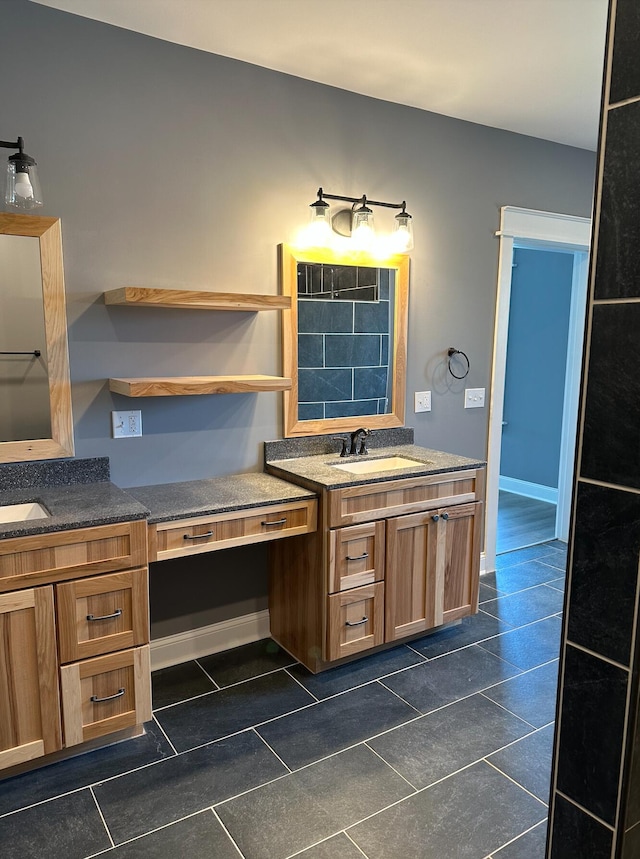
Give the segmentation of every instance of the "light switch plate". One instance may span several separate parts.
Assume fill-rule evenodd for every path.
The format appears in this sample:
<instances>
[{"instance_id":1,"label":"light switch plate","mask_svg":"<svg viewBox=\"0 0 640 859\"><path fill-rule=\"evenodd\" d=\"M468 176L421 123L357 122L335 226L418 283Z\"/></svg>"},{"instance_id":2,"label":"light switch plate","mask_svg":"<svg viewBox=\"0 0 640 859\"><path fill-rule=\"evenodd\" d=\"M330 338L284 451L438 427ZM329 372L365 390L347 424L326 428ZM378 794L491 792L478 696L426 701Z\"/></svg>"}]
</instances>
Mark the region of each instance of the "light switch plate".
<instances>
[{"instance_id":1,"label":"light switch plate","mask_svg":"<svg viewBox=\"0 0 640 859\"><path fill-rule=\"evenodd\" d=\"M137 437L142 436L142 423L140 410L133 410L129 411L111 411L112 423L112 438Z\"/></svg>"},{"instance_id":2,"label":"light switch plate","mask_svg":"<svg viewBox=\"0 0 640 859\"><path fill-rule=\"evenodd\" d=\"M415 392L414 397L414 409L415 413L427 412L431 411L431 391L425 391L421 392Z\"/></svg>"},{"instance_id":3,"label":"light switch plate","mask_svg":"<svg viewBox=\"0 0 640 859\"><path fill-rule=\"evenodd\" d=\"M485 388L475 388L473 389L465 389L465 393L464 408L482 408L485 404Z\"/></svg>"}]
</instances>

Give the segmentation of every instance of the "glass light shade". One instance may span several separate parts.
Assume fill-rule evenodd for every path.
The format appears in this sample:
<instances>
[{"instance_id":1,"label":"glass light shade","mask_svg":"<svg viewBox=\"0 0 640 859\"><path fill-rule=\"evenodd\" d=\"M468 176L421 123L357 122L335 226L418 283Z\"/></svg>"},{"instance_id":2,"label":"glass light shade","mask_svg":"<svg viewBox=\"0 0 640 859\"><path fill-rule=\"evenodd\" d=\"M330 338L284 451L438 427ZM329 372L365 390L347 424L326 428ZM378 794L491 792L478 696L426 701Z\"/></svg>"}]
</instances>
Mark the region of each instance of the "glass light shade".
<instances>
[{"instance_id":1,"label":"glass light shade","mask_svg":"<svg viewBox=\"0 0 640 859\"><path fill-rule=\"evenodd\" d=\"M354 211L352 225L352 243L355 248L363 250L370 249L375 239L374 219L372 210L368 207L364 205Z\"/></svg>"},{"instance_id":2,"label":"glass light shade","mask_svg":"<svg viewBox=\"0 0 640 859\"><path fill-rule=\"evenodd\" d=\"M412 223L412 216L405 212L401 212L395 216L395 228L392 237L392 246L394 251L398 253L405 253L413 249L414 245Z\"/></svg>"},{"instance_id":3,"label":"glass light shade","mask_svg":"<svg viewBox=\"0 0 640 859\"><path fill-rule=\"evenodd\" d=\"M332 230L330 216L330 206L325 202L320 200L310 206L310 221L305 234L306 239L312 246L321 247L326 246L330 244Z\"/></svg>"},{"instance_id":4,"label":"glass light shade","mask_svg":"<svg viewBox=\"0 0 640 859\"><path fill-rule=\"evenodd\" d=\"M5 203L12 208L20 210L30 210L43 205L43 201L36 167L35 163L16 170L16 165L13 161L9 161L7 169Z\"/></svg>"}]
</instances>

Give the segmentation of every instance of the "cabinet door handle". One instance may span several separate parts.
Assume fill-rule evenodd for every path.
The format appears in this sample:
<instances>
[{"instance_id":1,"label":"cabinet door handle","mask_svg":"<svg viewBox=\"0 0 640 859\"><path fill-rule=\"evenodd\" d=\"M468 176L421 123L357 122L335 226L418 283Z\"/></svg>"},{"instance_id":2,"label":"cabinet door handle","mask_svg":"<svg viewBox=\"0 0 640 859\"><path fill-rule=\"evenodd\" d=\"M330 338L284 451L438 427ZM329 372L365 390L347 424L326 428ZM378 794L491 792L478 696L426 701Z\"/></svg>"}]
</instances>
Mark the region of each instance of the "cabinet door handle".
<instances>
[{"instance_id":1,"label":"cabinet door handle","mask_svg":"<svg viewBox=\"0 0 640 859\"><path fill-rule=\"evenodd\" d=\"M88 614L86 617L87 621L94 622L114 619L120 617L123 613L122 609L118 609L112 614L101 616L96 616L92 614Z\"/></svg>"},{"instance_id":2,"label":"cabinet door handle","mask_svg":"<svg viewBox=\"0 0 640 859\"><path fill-rule=\"evenodd\" d=\"M203 534L195 535L191 535L185 534L183 535L185 540L192 540L211 537L214 533L213 531L209 531Z\"/></svg>"},{"instance_id":3,"label":"cabinet door handle","mask_svg":"<svg viewBox=\"0 0 640 859\"><path fill-rule=\"evenodd\" d=\"M364 624L368 621L368 617L364 616L360 621L354 622L346 621L345 624L347 626L352 627Z\"/></svg>"},{"instance_id":4,"label":"cabinet door handle","mask_svg":"<svg viewBox=\"0 0 640 859\"><path fill-rule=\"evenodd\" d=\"M113 700L123 696L125 693L125 688L120 688L118 692L112 695L103 697L98 697L93 694L90 698L90 703L101 703Z\"/></svg>"},{"instance_id":5,"label":"cabinet door handle","mask_svg":"<svg viewBox=\"0 0 640 859\"><path fill-rule=\"evenodd\" d=\"M440 518L438 514L435 514L431 517L434 522L437 522L439 519Z\"/></svg>"},{"instance_id":6,"label":"cabinet door handle","mask_svg":"<svg viewBox=\"0 0 640 859\"><path fill-rule=\"evenodd\" d=\"M285 524L288 518L284 517L278 520L268 521L263 521L260 523L264 526L269 526Z\"/></svg>"},{"instance_id":7,"label":"cabinet door handle","mask_svg":"<svg viewBox=\"0 0 640 859\"><path fill-rule=\"evenodd\" d=\"M368 558L369 556L368 552L364 551L360 556L346 556L346 560L349 561L353 561L362 560Z\"/></svg>"},{"instance_id":8,"label":"cabinet door handle","mask_svg":"<svg viewBox=\"0 0 640 859\"><path fill-rule=\"evenodd\" d=\"M445 513L442 514L442 519L446 521L449 519L449 514L445 512Z\"/></svg>"}]
</instances>

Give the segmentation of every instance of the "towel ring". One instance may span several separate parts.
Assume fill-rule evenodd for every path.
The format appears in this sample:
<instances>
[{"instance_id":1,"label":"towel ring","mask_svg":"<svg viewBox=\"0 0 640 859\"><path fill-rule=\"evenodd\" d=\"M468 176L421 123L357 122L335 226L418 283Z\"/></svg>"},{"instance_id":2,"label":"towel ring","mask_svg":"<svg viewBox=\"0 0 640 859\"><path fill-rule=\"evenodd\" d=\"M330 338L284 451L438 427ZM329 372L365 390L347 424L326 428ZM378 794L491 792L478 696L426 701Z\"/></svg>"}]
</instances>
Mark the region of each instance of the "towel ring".
<instances>
[{"instance_id":1,"label":"towel ring","mask_svg":"<svg viewBox=\"0 0 640 859\"><path fill-rule=\"evenodd\" d=\"M449 347L447 354L448 354L448 369L450 374L456 379L464 379L468 375L470 368L470 364L468 356L463 352L453 347ZM454 355L460 355L466 363L466 371L461 375L456 375L451 368L451 360Z\"/></svg>"}]
</instances>

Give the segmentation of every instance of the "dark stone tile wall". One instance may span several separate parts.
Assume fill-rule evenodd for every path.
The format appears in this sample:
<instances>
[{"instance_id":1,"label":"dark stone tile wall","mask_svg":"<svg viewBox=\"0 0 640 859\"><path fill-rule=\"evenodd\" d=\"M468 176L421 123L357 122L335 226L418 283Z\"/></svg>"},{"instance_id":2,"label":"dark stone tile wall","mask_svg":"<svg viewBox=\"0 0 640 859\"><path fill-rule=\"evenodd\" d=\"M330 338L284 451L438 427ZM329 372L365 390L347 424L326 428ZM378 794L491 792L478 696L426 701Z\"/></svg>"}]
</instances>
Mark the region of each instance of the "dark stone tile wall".
<instances>
[{"instance_id":1,"label":"dark stone tile wall","mask_svg":"<svg viewBox=\"0 0 640 859\"><path fill-rule=\"evenodd\" d=\"M561 651L559 692L546 859L637 859L640 855L640 772L638 604L640 585L640 164L640 4L637 0L610 0L609 27L614 29L613 50L608 37L600 150L603 157L596 182L590 289L577 464Z\"/></svg>"},{"instance_id":2,"label":"dark stone tile wall","mask_svg":"<svg viewBox=\"0 0 640 859\"><path fill-rule=\"evenodd\" d=\"M390 301L389 272L381 268L380 300L344 300L351 292L341 293L340 300L298 297L298 416L300 420L385 414L389 412L390 402L387 398L390 367L388 331L392 330L392 309Z\"/></svg>"}]
</instances>

